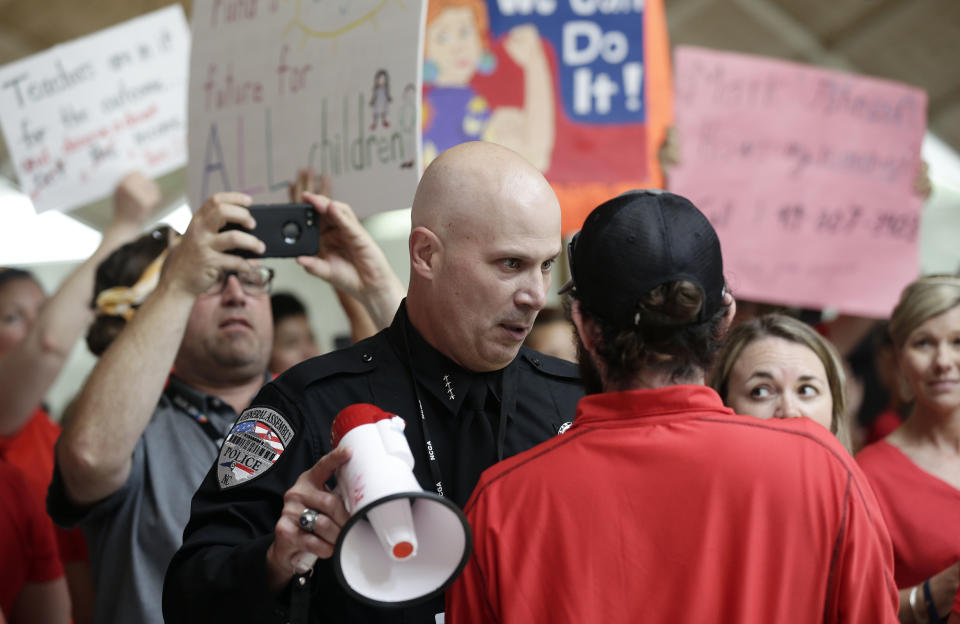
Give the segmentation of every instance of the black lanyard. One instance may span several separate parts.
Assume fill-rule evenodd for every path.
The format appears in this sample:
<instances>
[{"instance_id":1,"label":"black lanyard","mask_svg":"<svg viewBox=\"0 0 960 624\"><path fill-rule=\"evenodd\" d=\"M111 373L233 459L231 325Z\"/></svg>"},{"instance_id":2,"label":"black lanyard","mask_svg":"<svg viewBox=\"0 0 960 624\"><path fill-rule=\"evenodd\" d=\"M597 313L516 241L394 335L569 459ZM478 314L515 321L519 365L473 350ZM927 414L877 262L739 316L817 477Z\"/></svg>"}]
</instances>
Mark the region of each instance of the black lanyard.
<instances>
[{"instance_id":1,"label":"black lanyard","mask_svg":"<svg viewBox=\"0 0 960 624\"><path fill-rule=\"evenodd\" d=\"M200 410L186 397L176 388L174 383L169 383L164 392L171 401L173 405L194 419L203 432L208 436L215 445L219 445L224 436L216 428L204 412Z\"/></svg>"},{"instance_id":2,"label":"black lanyard","mask_svg":"<svg viewBox=\"0 0 960 624\"><path fill-rule=\"evenodd\" d=\"M438 454L431 437L414 368L412 355L410 350L408 334L409 329L405 324L403 332L403 336L407 359L407 366L418 405L421 432L424 439L428 463L435 490L441 497L445 496L444 492L442 475L439 464ZM502 373L502 397L500 403L500 420L497 431L497 461L503 460L508 415L513 412L516 402L516 392L518 384L518 372L514 366L508 366Z\"/></svg>"},{"instance_id":3,"label":"black lanyard","mask_svg":"<svg viewBox=\"0 0 960 624\"><path fill-rule=\"evenodd\" d=\"M428 463L435 490L439 496L444 497L443 480L436 451L433 446L432 439L429 432L422 403L422 399L414 370L412 357L409 345L408 328L405 322L403 330L403 337L407 360L407 366L419 408L421 432L424 439Z\"/></svg>"}]
</instances>

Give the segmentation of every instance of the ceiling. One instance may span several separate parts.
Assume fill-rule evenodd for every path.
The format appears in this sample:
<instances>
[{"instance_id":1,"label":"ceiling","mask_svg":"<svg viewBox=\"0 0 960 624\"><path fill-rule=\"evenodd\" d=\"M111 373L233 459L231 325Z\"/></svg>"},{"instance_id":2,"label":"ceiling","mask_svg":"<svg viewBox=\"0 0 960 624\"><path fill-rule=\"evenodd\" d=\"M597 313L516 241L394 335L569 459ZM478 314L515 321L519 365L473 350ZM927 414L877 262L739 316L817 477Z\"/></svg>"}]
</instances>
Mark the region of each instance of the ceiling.
<instances>
[{"instance_id":1,"label":"ceiling","mask_svg":"<svg viewBox=\"0 0 960 624\"><path fill-rule=\"evenodd\" d=\"M949 0L665 0L672 44L691 44L776 57L841 69L907 83L924 89L928 95L928 129L960 152L960 1Z\"/></svg>"},{"instance_id":2,"label":"ceiling","mask_svg":"<svg viewBox=\"0 0 960 624\"><path fill-rule=\"evenodd\" d=\"M836 68L908 83L926 90L929 98L928 129L960 153L960 0L665 0L671 42L765 55ZM170 4L162 0L0 0L0 65ZM0 144L0 174L14 176L4 147ZM182 176L166 182L169 187L184 183ZM190 1L184 1L185 12L190 15Z\"/></svg>"}]
</instances>

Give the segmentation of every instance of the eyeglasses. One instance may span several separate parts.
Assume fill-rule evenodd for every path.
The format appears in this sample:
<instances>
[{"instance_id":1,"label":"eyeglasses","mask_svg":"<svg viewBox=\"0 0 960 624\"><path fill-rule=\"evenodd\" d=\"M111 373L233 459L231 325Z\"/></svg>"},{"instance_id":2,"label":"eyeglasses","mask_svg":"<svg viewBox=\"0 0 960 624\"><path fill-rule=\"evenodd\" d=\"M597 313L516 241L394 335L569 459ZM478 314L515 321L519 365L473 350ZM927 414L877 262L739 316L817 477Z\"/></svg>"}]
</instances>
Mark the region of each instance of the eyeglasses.
<instances>
[{"instance_id":1,"label":"eyeglasses","mask_svg":"<svg viewBox=\"0 0 960 624\"><path fill-rule=\"evenodd\" d=\"M271 267L257 266L248 271L221 271L219 278L204 294L211 295L220 294L224 289L231 276L236 276L243 291L248 295L253 296L264 295L270 292L273 278L275 273Z\"/></svg>"}]
</instances>

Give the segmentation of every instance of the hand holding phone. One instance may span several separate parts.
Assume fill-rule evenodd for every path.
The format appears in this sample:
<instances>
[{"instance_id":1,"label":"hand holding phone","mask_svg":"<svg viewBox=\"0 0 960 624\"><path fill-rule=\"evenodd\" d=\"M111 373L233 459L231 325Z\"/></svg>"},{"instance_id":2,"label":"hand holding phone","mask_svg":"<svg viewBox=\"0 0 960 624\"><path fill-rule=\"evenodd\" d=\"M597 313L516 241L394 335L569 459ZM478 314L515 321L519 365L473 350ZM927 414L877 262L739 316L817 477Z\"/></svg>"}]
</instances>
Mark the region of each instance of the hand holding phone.
<instances>
[{"instance_id":1,"label":"hand holding phone","mask_svg":"<svg viewBox=\"0 0 960 624\"><path fill-rule=\"evenodd\" d=\"M256 223L254 230L247 230L234 223L227 224L221 231L240 229L249 232L265 243L266 249L263 254L257 255L245 250L234 249L227 252L248 258L312 256L318 253L319 247L319 231L316 211L310 203L285 203L287 204L253 205L248 208Z\"/></svg>"}]
</instances>

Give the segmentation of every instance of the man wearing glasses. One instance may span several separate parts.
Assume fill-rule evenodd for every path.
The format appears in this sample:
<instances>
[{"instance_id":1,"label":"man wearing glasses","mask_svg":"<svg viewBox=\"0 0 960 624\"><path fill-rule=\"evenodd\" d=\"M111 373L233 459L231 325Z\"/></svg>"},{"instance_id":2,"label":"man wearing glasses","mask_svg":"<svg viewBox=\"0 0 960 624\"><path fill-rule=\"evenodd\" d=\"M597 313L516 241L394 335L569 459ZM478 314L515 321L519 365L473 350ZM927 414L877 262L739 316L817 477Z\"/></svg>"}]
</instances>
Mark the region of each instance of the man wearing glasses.
<instances>
[{"instance_id":1,"label":"man wearing glasses","mask_svg":"<svg viewBox=\"0 0 960 624\"><path fill-rule=\"evenodd\" d=\"M443 596L393 609L369 605L348 594L336 580L330 556L348 514L339 498L323 489L333 470L347 459L342 447L330 453L330 424L340 409L358 402L372 403L407 420L404 431L415 459L414 473L421 486L461 506L467 499L482 471L492 464L556 435L572 417L582 390L573 365L520 346L546 299L555 259L562 252L560 206L542 173L514 152L491 143L462 143L440 155L424 172L413 200L409 241L410 279L405 301L388 306L390 287L361 288L374 280L332 278L365 303L375 321L382 322L386 309L392 321L384 331L350 348L296 365L264 388L241 418L194 498L182 548L170 563L165 586L164 612L168 623L293 621L433 624L442 620ZM269 455L270 468L249 479L222 466L235 451L233 432L250 425L275 430L277 438ZM361 245L346 264L369 266L363 258L374 254L370 245ZM377 305L369 305L375 290L386 294ZM383 275L378 262L361 273ZM313 195L305 197L320 208L328 203Z\"/></svg>"},{"instance_id":2,"label":"man wearing glasses","mask_svg":"<svg viewBox=\"0 0 960 624\"><path fill-rule=\"evenodd\" d=\"M102 356L79 395L57 447L55 476L48 497L49 512L60 525L81 525L90 545L93 574L97 579L95 611L96 622L161 622L161 593L164 571L179 546L188 517L191 497L209 469L228 430L265 381L265 373L272 342L272 323L269 299L272 270L224 251L237 248L260 253L264 244L250 234L237 230L219 232L230 221L251 229L255 225L247 209L251 198L237 193L221 193L210 199L194 216L184 238L169 253L153 293L138 308L123 331ZM231 471L254 474L263 468L255 456L240 455L232 460Z\"/></svg>"}]
</instances>

